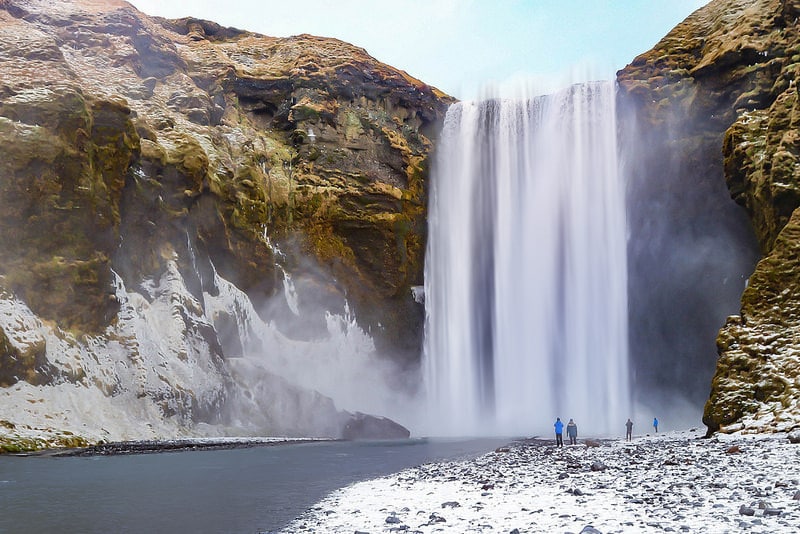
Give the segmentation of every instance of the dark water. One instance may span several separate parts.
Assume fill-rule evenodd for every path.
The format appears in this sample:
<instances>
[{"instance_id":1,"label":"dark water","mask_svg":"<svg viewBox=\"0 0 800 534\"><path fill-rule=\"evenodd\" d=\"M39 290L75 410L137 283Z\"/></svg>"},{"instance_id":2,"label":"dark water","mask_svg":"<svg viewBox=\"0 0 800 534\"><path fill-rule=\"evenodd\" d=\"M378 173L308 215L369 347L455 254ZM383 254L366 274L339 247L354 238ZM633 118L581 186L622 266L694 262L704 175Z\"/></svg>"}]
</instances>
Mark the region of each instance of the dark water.
<instances>
[{"instance_id":1,"label":"dark water","mask_svg":"<svg viewBox=\"0 0 800 534\"><path fill-rule=\"evenodd\" d=\"M430 461L473 456L493 449L503 442L489 439L461 441L415 439L389 442L337 442L283 445L231 450L178 452L140 455L59 458L45 457L0 457L0 533L141 533L258 533L279 530L329 492L359 480L376 477Z\"/></svg>"}]
</instances>

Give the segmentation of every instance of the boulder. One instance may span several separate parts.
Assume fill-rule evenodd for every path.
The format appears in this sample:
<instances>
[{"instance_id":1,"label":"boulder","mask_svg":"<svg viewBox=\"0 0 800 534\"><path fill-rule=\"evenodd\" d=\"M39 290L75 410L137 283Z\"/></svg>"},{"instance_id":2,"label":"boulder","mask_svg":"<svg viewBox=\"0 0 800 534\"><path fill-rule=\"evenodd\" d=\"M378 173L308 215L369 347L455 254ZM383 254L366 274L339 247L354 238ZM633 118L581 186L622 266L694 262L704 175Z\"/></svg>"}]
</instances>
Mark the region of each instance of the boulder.
<instances>
[{"instance_id":1,"label":"boulder","mask_svg":"<svg viewBox=\"0 0 800 534\"><path fill-rule=\"evenodd\" d=\"M393 439L407 439L410 435L410 431L398 423L387 418L357 412L354 414L348 413L348 416L342 428L341 437L348 440L370 440Z\"/></svg>"}]
</instances>

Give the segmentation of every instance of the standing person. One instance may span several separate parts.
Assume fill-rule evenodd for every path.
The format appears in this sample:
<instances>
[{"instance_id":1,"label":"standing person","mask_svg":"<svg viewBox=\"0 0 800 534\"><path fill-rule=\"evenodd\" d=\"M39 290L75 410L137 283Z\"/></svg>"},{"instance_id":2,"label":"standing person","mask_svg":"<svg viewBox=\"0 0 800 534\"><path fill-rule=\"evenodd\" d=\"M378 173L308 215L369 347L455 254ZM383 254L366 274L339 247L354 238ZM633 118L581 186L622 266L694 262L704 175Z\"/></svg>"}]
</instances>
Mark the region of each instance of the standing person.
<instances>
[{"instance_id":1,"label":"standing person","mask_svg":"<svg viewBox=\"0 0 800 534\"><path fill-rule=\"evenodd\" d=\"M658 419L654 417L653 421L653 425L655 430L655 433L658 433Z\"/></svg>"},{"instance_id":2,"label":"standing person","mask_svg":"<svg viewBox=\"0 0 800 534\"><path fill-rule=\"evenodd\" d=\"M571 445L577 445L577 426L573 419L570 419L567 425L567 432L569 440Z\"/></svg>"},{"instance_id":3,"label":"standing person","mask_svg":"<svg viewBox=\"0 0 800 534\"><path fill-rule=\"evenodd\" d=\"M563 428L564 426L562 421L557 416L557 420L554 424L556 440L557 447L563 447Z\"/></svg>"},{"instance_id":4,"label":"standing person","mask_svg":"<svg viewBox=\"0 0 800 534\"><path fill-rule=\"evenodd\" d=\"M625 425L626 427L626 440L631 440L632 436L632 431L633 423L629 417Z\"/></svg>"}]
</instances>

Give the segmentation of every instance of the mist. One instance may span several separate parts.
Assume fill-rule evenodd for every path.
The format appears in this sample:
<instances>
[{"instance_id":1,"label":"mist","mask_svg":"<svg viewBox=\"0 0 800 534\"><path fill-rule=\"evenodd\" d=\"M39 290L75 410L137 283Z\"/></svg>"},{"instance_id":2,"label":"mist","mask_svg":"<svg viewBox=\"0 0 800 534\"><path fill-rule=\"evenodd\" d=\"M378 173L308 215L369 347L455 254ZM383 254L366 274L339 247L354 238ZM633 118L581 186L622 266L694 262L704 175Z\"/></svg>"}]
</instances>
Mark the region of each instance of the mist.
<instances>
[{"instance_id":1,"label":"mist","mask_svg":"<svg viewBox=\"0 0 800 534\"><path fill-rule=\"evenodd\" d=\"M278 260L279 288L271 297L253 301L234 285L215 273L215 290L204 295L205 311L214 323L224 352L238 357L227 357L230 366L248 369L237 374L237 382L247 398L263 389L259 382L266 377L278 377L291 387L286 391L289 398L296 395L295 388L316 393L331 399L336 409L388 417L413 430L416 422L413 380L409 370L401 368L390 355L377 350L373 337L360 324L350 306L344 290L311 258L298 256L292 251L292 272L279 265L287 257L277 246L271 244ZM261 406L273 419L288 422L297 416L298 406L273 394L270 401ZM243 421L249 419L235 412L241 408L234 405L229 408L234 411L234 418ZM238 325L233 329L225 324Z\"/></svg>"},{"instance_id":2,"label":"mist","mask_svg":"<svg viewBox=\"0 0 800 534\"><path fill-rule=\"evenodd\" d=\"M758 247L746 212L732 200L726 186L722 165L722 131L714 132L720 126L705 124L704 119L666 113L664 122L654 124L637 115L633 105L620 96L621 132L621 163L627 184L628 212L629 328L632 385L635 402L653 414L669 414L685 426L700 425L703 406L708 396L717 358L716 337L727 316L738 313L742 293L759 257Z\"/></svg>"}]
</instances>

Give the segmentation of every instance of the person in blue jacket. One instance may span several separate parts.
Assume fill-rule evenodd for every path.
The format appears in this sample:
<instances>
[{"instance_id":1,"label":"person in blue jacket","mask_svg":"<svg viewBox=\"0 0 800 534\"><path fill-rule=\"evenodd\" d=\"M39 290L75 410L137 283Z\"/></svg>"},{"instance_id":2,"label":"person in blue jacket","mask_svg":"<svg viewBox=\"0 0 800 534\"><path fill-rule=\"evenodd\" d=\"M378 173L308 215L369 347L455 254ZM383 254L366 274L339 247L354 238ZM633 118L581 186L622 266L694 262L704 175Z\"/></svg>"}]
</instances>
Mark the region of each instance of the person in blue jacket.
<instances>
[{"instance_id":1,"label":"person in blue jacket","mask_svg":"<svg viewBox=\"0 0 800 534\"><path fill-rule=\"evenodd\" d=\"M563 447L563 431L564 425L562 421L557 416L557 420L554 424L556 439L556 445L559 447Z\"/></svg>"},{"instance_id":2,"label":"person in blue jacket","mask_svg":"<svg viewBox=\"0 0 800 534\"><path fill-rule=\"evenodd\" d=\"M653 421L653 425L655 430L655 433L658 433L658 419L654 417Z\"/></svg>"}]
</instances>

